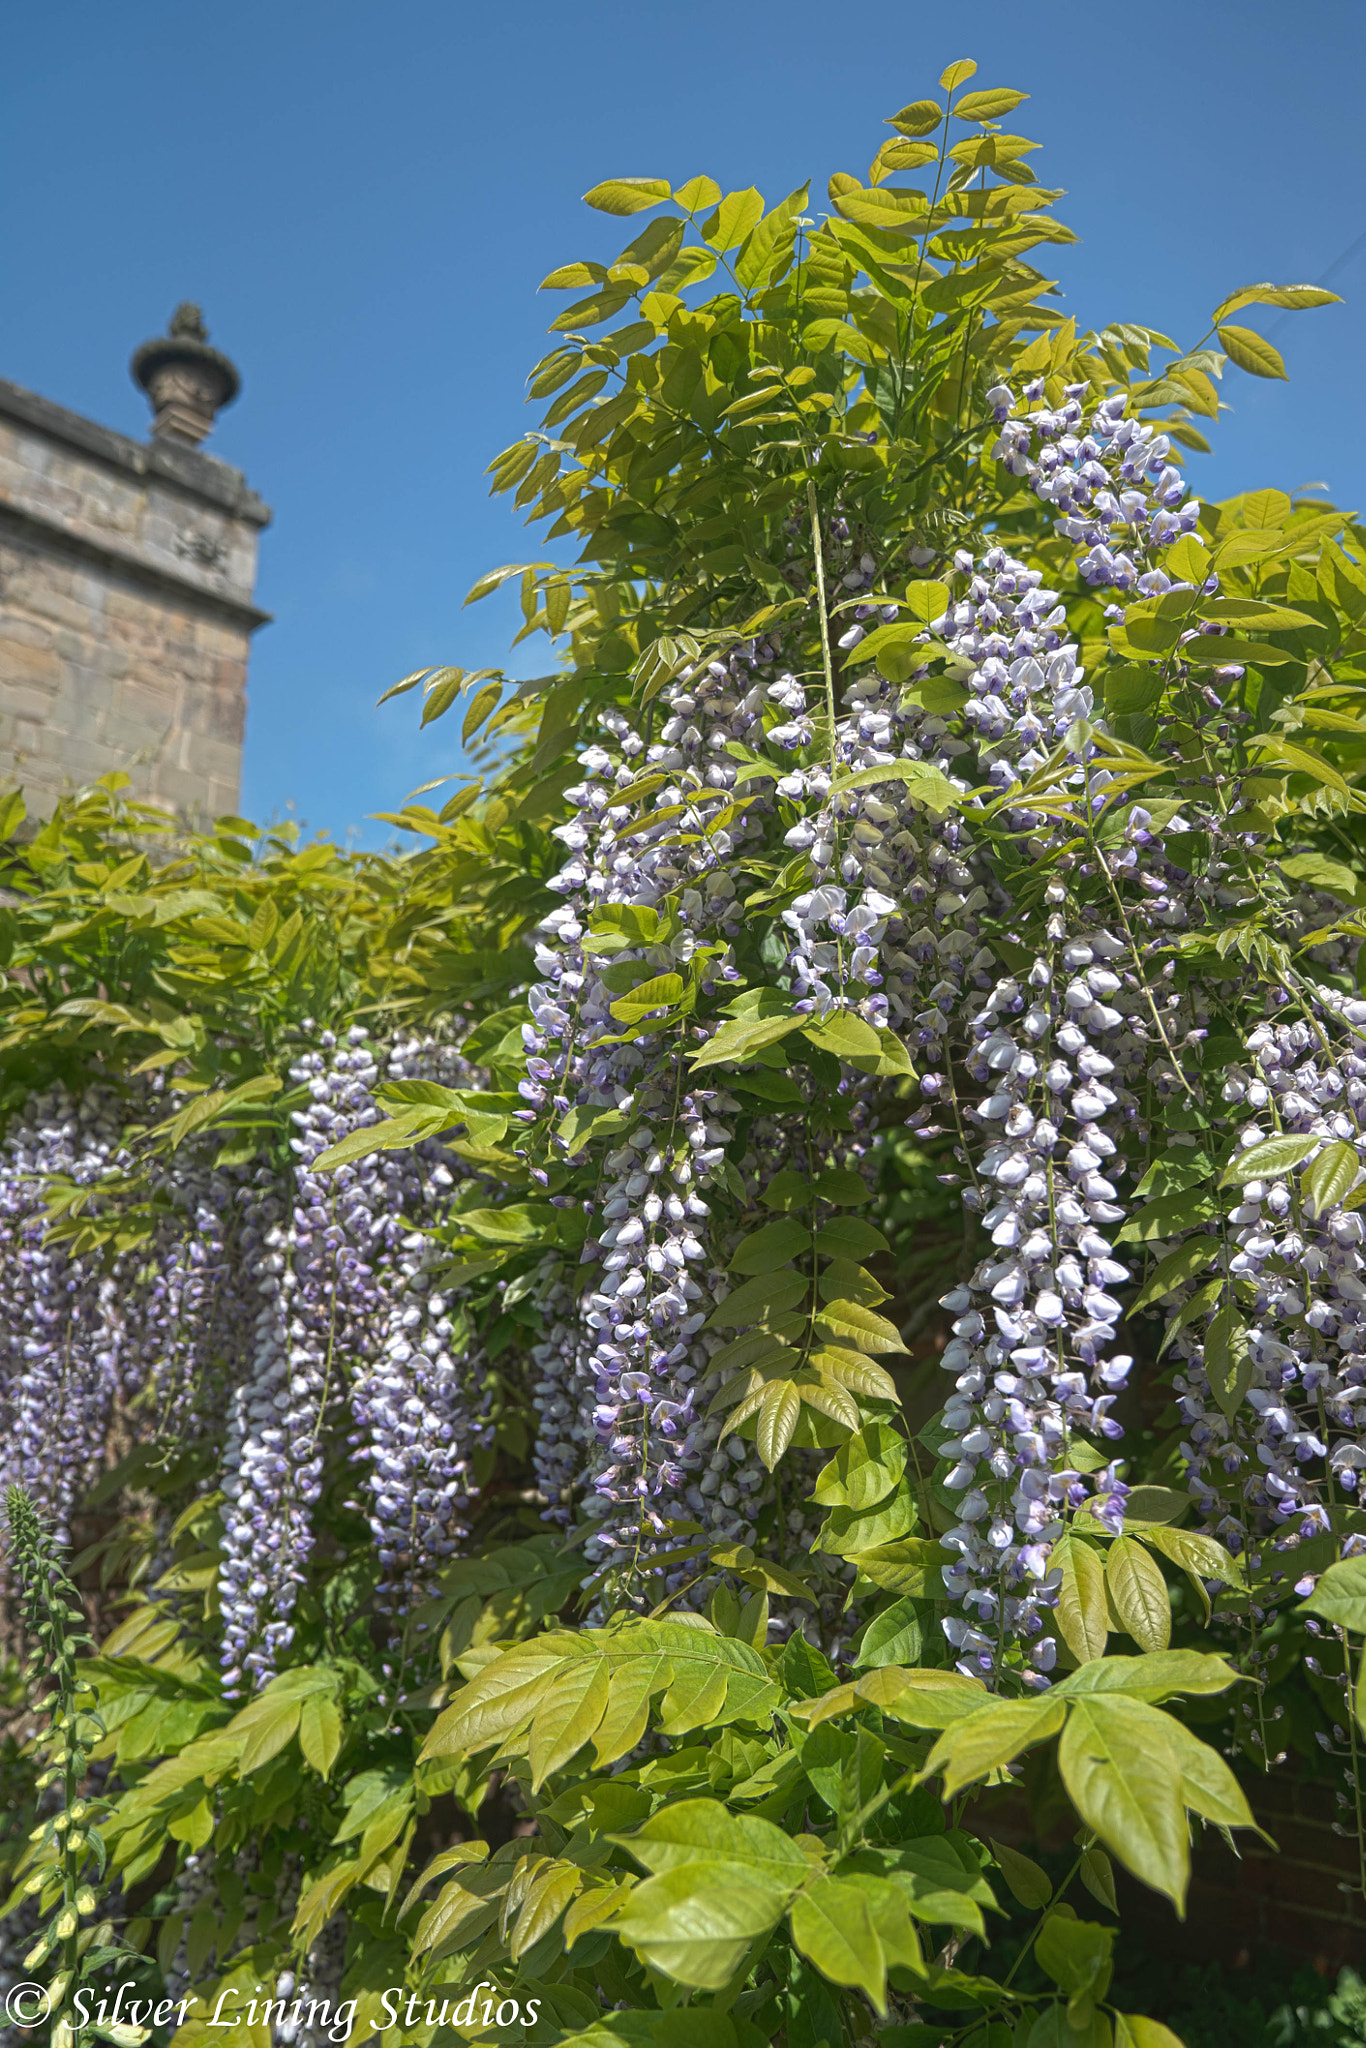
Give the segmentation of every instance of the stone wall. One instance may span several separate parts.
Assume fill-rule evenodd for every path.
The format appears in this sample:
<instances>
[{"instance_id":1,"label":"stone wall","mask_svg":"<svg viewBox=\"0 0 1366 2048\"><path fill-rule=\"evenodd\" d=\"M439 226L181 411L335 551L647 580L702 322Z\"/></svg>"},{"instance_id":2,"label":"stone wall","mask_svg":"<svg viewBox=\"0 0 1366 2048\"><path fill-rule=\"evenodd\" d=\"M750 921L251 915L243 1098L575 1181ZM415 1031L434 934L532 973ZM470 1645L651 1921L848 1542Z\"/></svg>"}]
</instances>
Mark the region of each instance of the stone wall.
<instances>
[{"instance_id":1,"label":"stone wall","mask_svg":"<svg viewBox=\"0 0 1366 2048\"><path fill-rule=\"evenodd\" d=\"M0 785L22 785L31 811L46 812L59 794L117 769L130 775L135 793L194 819L237 810L250 637L267 616L252 605L259 533L271 515L237 471L192 447L159 437L144 446L0 380Z\"/></svg>"}]
</instances>

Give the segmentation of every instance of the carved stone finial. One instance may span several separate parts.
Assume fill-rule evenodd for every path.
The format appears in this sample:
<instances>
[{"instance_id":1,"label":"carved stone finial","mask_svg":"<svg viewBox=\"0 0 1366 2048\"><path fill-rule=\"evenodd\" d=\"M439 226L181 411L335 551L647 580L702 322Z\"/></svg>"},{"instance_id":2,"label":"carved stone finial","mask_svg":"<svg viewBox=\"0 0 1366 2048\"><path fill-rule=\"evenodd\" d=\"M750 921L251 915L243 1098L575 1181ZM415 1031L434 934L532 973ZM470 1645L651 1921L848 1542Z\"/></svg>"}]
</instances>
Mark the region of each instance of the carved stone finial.
<instances>
[{"instance_id":1,"label":"carved stone finial","mask_svg":"<svg viewBox=\"0 0 1366 2048\"><path fill-rule=\"evenodd\" d=\"M172 317L169 328L169 336L205 344L208 340L208 331L204 323L201 308L192 301L179 303Z\"/></svg>"},{"instance_id":2,"label":"carved stone finial","mask_svg":"<svg viewBox=\"0 0 1366 2048\"><path fill-rule=\"evenodd\" d=\"M240 388L239 373L227 357L209 346L201 309L192 302L181 302L171 320L168 335L144 343L133 355L130 374L147 394L154 410L153 436L199 445L211 431L217 412L236 397Z\"/></svg>"}]
</instances>

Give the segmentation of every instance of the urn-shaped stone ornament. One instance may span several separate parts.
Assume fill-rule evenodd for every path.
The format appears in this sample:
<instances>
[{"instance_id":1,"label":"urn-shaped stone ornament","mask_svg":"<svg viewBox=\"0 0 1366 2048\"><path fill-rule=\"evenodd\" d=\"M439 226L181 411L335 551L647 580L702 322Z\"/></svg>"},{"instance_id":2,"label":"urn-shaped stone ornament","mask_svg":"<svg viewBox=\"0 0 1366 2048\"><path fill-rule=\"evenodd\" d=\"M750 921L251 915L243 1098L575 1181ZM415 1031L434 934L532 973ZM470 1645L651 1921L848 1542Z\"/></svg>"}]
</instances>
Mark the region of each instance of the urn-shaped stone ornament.
<instances>
[{"instance_id":1,"label":"urn-shaped stone ornament","mask_svg":"<svg viewBox=\"0 0 1366 2048\"><path fill-rule=\"evenodd\" d=\"M130 365L133 378L147 394L154 411L153 436L198 445L211 431L217 412L237 396L241 377L228 357L210 346L200 307L187 301L177 307L166 335L145 342L136 350Z\"/></svg>"}]
</instances>

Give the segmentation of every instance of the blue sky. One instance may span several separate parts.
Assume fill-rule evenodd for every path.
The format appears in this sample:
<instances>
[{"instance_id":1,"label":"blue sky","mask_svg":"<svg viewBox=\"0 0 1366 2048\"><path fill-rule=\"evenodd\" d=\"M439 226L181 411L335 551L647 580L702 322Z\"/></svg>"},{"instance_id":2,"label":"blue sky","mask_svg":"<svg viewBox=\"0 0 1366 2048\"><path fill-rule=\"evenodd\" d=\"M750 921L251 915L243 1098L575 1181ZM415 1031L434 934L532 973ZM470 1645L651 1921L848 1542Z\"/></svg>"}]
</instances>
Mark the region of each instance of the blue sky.
<instances>
[{"instance_id":1,"label":"blue sky","mask_svg":"<svg viewBox=\"0 0 1366 2048\"><path fill-rule=\"evenodd\" d=\"M209 443L274 505L257 595L276 616L254 647L243 808L379 843L367 816L457 764L453 722L419 733L412 698L375 710L382 689L419 664L500 662L518 621L511 596L462 612L463 594L483 568L539 552L503 501L488 501L483 466L527 425L522 384L556 308L535 287L557 262L613 255L630 230L581 206L579 194L605 175L714 176L728 189L755 183L772 199L840 167L863 172L894 109L929 90L950 59L975 56L981 84L1012 84L1033 95L1011 123L1044 145L1033 161L1083 243L1058 253L1058 274L1080 325L1136 319L1193 342L1218 298L1242 283L1318 281L1366 230L1365 9L1359 0L1188 0L1179 10L1106 9L1077 0L972 0L971 6L871 0L843 9L804 0L576 0L473 7L464 0L154 0L57 0L9 13L0 103L1 375L136 436L147 432L146 403L127 377L127 357L184 296L202 301L214 339L242 368L245 390ZM1366 507L1366 241L1329 279L1348 303L1277 325L1289 385L1229 375L1214 457L1192 459L1201 494L1325 481L1339 504ZM1275 313L1239 316L1269 333Z\"/></svg>"}]
</instances>

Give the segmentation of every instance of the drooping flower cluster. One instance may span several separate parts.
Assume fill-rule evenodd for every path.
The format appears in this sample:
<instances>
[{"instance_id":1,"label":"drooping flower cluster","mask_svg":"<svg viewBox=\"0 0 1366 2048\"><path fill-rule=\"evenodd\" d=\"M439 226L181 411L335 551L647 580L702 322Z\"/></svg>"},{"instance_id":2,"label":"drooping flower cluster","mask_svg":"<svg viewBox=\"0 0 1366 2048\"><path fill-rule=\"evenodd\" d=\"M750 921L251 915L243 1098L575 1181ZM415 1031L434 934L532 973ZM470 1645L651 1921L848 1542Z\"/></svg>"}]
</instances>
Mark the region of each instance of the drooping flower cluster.
<instances>
[{"instance_id":1,"label":"drooping flower cluster","mask_svg":"<svg viewBox=\"0 0 1366 2048\"><path fill-rule=\"evenodd\" d=\"M1121 986L1109 963L1125 950L1105 929L1092 929L1059 945L1056 960L1040 955L1024 979L999 981L975 1021L969 1070L986 1091L967 1113L989 1138L976 1164L977 1194L994 1249L944 1302L954 1315L953 1337L940 1363L956 1377L939 1454L953 1461L944 1483L961 1497L958 1523L942 1539L961 1556L944 1574L947 1591L969 1614L945 1624L965 1671L994 1673L1010 1643L1023 1640L1035 1674L1050 1670L1057 1646L1043 1631L1042 1611L1055 1603L1058 1576L1049 1559L1067 1508L1079 1507L1092 1490L1073 1461L1078 1442L1113 1441L1121 1434L1110 1413L1133 1360L1113 1351L1122 1307L1111 1290L1129 1277L1107 1233L1123 1216L1112 1175L1121 1123L1133 1104L1111 1084L1116 1064L1102 1048L1126 1021L1110 1001ZM1118 1532L1126 1488L1109 1469L1093 1480L1100 1520Z\"/></svg>"},{"instance_id":2,"label":"drooping flower cluster","mask_svg":"<svg viewBox=\"0 0 1366 2048\"><path fill-rule=\"evenodd\" d=\"M1002 431L992 453L1014 475L1027 478L1037 497L1057 510L1056 531L1087 552L1079 560L1080 575L1091 586L1146 594L1171 588L1169 579L1134 558L1151 555L1197 529L1201 505L1187 497L1188 483L1171 459L1171 439L1152 424L1127 416L1128 398L1122 392L1100 401L1086 430L1082 402L1087 386L1067 386L1060 408L1045 405L1043 379L1037 379L1024 390L1035 409L1015 419L1015 398L1005 385L986 394Z\"/></svg>"},{"instance_id":3,"label":"drooping flower cluster","mask_svg":"<svg viewBox=\"0 0 1366 2048\"><path fill-rule=\"evenodd\" d=\"M454 1549L469 1491L469 1456L480 1437L469 1412L465 1369L451 1356L452 1323L431 1275L434 1256L416 1224L435 1221L453 1176L443 1162L420 1153L376 1152L323 1173L315 1164L327 1148L380 1117L373 1095L382 1069L364 1030L354 1026L341 1042L329 1031L291 1067L291 1079L308 1090L307 1104L293 1113L295 1169L286 1207L260 1189L252 1214L259 1237L259 1306L250 1376L233 1394L226 1466L222 1587L226 1683L261 1682L293 1635L291 1617L314 1541L312 1512L321 1493L328 1417L350 1395L383 1579L382 1598L403 1607L429 1589L433 1569ZM421 1078L434 1059L420 1044L404 1044L391 1055L390 1078Z\"/></svg>"},{"instance_id":4,"label":"drooping flower cluster","mask_svg":"<svg viewBox=\"0 0 1366 2048\"><path fill-rule=\"evenodd\" d=\"M764 1474L755 1461L735 1480L734 1503L696 1490L696 1475L719 1433L701 1398L712 1348L700 1333L725 1286L721 1249L713 1242L708 1187L722 1172L735 1102L690 1075L680 1027L636 1036L631 1026L650 1017L621 1009L631 986L673 975L654 1007L663 1012L695 975L705 993L736 977L728 952L740 918L728 860L758 830L765 798L748 799L725 747L760 726L771 648L749 643L680 676L663 694L666 718L652 743L620 712L603 716L604 740L580 754L583 781L568 792L578 816L557 830L572 856L551 885L568 900L543 922L528 1039L527 1120L562 1120L572 1107L579 1131L596 1112L616 1121L585 1259L600 1266L572 1318L555 1318L547 1341L560 1355L537 1357L542 1422L537 1464L554 1475L551 1512L559 1513L576 1487L597 1527L585 1551L590 1560L626 1564L668 1542L668 1519L700 1504L717 1532L747 1541ZM649 773L651 809L639 821L612 797ZM572 1129L555 1140L560 1155L572 1157L581 1140ZM591 1408L594 1442L585 1444L579 1405Z\"/></svg>"},{"instance_id":5,"label":"drooping flower cluster","mask_svg":"<svg viewBox=\"0 0 1366 2048\"><path fill-rule=\"evenodd\" d=\"M1219 1537L1237 1553L1258 1537L1282 1532L1276 1546L1328 1530L1328 1508L1337 1496L1356 1497L1366 1465L1366 1224L1352 1199L1366 1164L1366 1002L1339 1000L1318 1017L1263 1023L1247 1039L1247 1060L1230 1069L1223 1086L1224 1101L1255 1116L1238 1134L1244 1151L1275 1136L1321 1141L1282 1171L1244 1181L1230 1219L1230 1250L1218 1290L1202 1275L1211 1321L1228 1300L1237 1302L1237 1348L1230 1362L1226 1337L1218 1363L1224 1401L1210 1385L1209 1320L1194 1321L1176 1336L1184 1371L1177 1381L1190 1486ZM1312 1198L1314 1162L1331 1151L1336 1182L1321 1203ZM1246 1344L1246 1385L1240 1405L1228 1400L1227 1368L1239 1364Z\"/></svg>"},{"instance_id":6,"label":"drooping flower cluster","mask_svg":"<svg viewBox=\"0 0 1366 2048\"><path fill-rule=\"evenodd\" d=\"M111 1090L93 1090L78 1098L58 1084L32 1100L10 1126L0 1158L0 1250L7 1284L0 1395L0 1479L22 1485L51 1515L56 1529L65 1534L70 1514L101 1468L107 1430L116 1399L124 1389L128 1333L125 1308L130 1276L127 1267L97 1254L75 1258L64 1244L49 1242L49 1200L54 1181L92 1191L129 1162L121 1143L125 1110Z\"/></svg>"},{"instance_id":7,"label":"drooping flower cluster","mask_svg":"<svg viewBox=\"0 0 1366 2048\"><path fill-rule=\"evenodd\" d=\"M178 1444L221 1441L229 1390L239 1383L252 1347L250 1300L239 1285L242 1173L217 1166L212 1149L192 1142L169 1155L158 1174L159 1188L169 1210L143 1262L147 1277L139 1295L134 1344L150 1370L157 1439Z\"/></svg>"}]
</instances>

